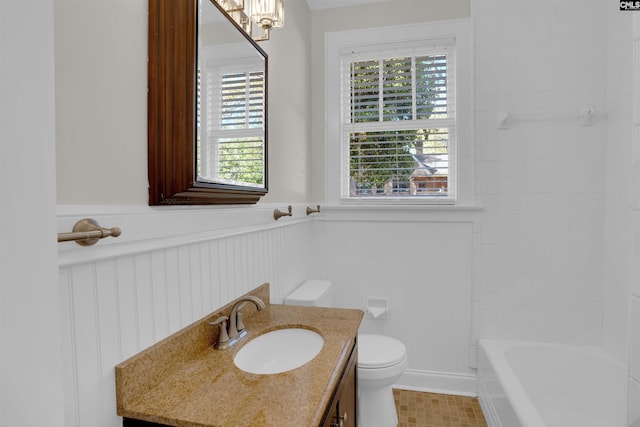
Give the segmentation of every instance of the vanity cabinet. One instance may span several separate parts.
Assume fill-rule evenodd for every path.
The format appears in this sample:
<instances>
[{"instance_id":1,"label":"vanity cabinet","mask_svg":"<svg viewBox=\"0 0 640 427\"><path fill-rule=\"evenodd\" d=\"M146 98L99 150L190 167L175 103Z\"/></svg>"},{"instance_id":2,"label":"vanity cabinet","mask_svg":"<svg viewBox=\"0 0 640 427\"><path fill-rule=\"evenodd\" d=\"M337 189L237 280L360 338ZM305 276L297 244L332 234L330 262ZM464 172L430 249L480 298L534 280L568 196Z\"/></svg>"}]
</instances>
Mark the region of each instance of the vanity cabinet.
<instances>
[{"instance_id":1,"label":"vanity cabinet","mask_svg":"<svg viewBox=\"0 0 640 427\"><path fill-rule=\"evenodd\" d=\"M357 427L357 343L352 348L349 359L342 373L331 402L322 422L319 427ZM137 420L125 417L123 420L123 427L170 427L163 424Z\"/></svg>"},{"instance_id":2,"label":"vanity cabinet","mask_svg":"<svg viewBox=\"0 0 640 427\"><path fill-rule=\"evenodd\" d=\"M333 398L321 427L357 427L357 344L355 344L337 387Z\"/></svg>"},{"instance_id":3,"label":"vanity cabinet","mask_svg":"<svg viewBox=\"0 0 640 427\"><path fill-rule=\"evenodd\" d=\"M239 299L230 303L117 365L115 369L117 414L123 417L123 427L158 427L162 425L217 426L242 427L252 426L277 427L357 427L357 333L363 314L362 310L268 304L268 286L262 286L250 294L265 300L266 309L249 317L249 332L253 338L278 329L301 327L315 331L323 337L324 343L319 353L308 363L282 374L264 375L253 374L237 368L234 362L236 351L220 351L212 349L211 321L230 312ZM220 401L224 397L222 405L211 403Z\"/></svg>"}]
</instances>

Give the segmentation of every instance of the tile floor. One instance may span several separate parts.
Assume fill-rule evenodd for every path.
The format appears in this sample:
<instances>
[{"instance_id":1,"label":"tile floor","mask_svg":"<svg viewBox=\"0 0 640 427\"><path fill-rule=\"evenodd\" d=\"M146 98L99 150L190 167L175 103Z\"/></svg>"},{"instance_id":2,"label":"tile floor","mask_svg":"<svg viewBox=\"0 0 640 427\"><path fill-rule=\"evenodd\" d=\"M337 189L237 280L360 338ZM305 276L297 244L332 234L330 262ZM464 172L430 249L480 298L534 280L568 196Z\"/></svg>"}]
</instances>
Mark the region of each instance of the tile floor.
<instances>
[{"instance_id":1,"label":"tile floor","mask_svg":"<svg viewBox=\"0 0 640 427\"><path fill-rule=\"evenodd\" d=\"M393 392L399 420L398 427L487 427L486 423L477 398L399 390L394 389Z\"/></svg>"}]
</instances>

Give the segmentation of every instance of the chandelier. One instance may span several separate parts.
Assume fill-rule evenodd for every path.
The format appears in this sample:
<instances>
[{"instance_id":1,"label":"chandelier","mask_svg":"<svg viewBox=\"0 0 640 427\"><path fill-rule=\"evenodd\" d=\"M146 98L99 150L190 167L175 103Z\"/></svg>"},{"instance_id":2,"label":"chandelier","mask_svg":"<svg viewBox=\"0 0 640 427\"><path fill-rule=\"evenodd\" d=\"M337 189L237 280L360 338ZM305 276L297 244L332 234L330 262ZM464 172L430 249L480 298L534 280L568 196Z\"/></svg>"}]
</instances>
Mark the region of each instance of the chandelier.
<instances>
[{"instance_id":1,"label":"chandelier","mask_svg":"<svg viewBox=\"0 0 640 427\"><path fill-rule=\"evenodd\" d=\"M272 28L281 28L284 24L284 0L215 0L244 31L256 41L260 41L269 40L270 32ZM262 36L253 36L253 28L254 25L263 30Z\"/></svg>"}]
</instances>

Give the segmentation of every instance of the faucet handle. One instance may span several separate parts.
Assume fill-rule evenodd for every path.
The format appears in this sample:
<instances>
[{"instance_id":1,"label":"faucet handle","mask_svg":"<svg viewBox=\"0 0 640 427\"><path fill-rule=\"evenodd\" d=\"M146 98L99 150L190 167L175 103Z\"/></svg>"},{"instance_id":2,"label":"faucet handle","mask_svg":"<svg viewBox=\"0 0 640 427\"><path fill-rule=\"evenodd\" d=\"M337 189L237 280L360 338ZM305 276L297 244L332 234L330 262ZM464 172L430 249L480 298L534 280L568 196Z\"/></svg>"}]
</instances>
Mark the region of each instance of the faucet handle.
<instances>
[{"instance_id":1,"label":"faucet handle","mask_svg":"<svg viewBox=\"0 0 640 427\"><path fill-rule=\"evenodd\" d=\"M211 322L209 322L209 325L214 326L219 326L219 335L217 343L214 344L214 348L224 348L229 341L229 337L227 331L227 324L228 316L222 316Z\"/></svg>"}]
</instances>

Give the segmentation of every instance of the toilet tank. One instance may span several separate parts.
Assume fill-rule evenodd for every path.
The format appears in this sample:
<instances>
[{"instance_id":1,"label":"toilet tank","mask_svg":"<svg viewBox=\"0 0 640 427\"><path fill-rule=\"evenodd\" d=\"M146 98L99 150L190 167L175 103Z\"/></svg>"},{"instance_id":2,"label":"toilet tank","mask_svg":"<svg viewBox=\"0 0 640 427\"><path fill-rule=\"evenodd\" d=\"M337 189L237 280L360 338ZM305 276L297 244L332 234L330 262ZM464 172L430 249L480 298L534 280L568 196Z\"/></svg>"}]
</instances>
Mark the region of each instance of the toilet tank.
<instances>
[{"instance_id":1,"label":"toilet tank","mask_svg":"<svg viewBox=\"0 0 640 427\"><path fill-rule=\"evenodd\" d=\"M333 307L333 301L331 288L332 286L332 282L325 280L307 280L284 299L284 304L291 305L308 306L329 307Z\"/></svg>"}]
</instances>

